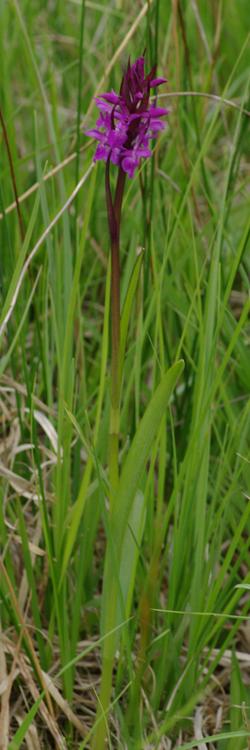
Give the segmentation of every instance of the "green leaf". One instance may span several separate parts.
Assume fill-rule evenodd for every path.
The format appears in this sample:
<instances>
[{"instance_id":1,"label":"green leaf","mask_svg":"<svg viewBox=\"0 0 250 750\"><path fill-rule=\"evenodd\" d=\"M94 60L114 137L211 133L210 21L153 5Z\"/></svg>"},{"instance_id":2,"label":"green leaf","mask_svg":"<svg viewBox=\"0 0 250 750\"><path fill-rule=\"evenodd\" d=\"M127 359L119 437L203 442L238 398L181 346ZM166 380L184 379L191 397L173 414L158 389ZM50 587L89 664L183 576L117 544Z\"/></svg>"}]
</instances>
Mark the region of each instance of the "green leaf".
<instances>
[{"instance_id":1,"label":"green leaf","mask_svg":"<svg viewBox=\"0 0 250 750\"><path fill-rule=\"evenodd\" d=\"M117 492L117 496L114 508L114 515L113 519L117 550L123 541L127 525L127 521L143 470L151 449L162 419L164 417L168 403L180 374L183 370L184 364L183 360L179 360L167 371L152 397L150 402L141 420L124 464Z\"/></svg>"},{"instance_id":2,"label":"green leaf","mask_svg":"<svg viewBox=\"0 0 250 750\"><path fill-rule=\"evenodd\" d=\"M233 731L244 730L244 704L248 704L249 700L249 696L247 695L247 691L242 680L239 664L234 649L232 652L231 686L230 693L230 726ZM237 746L233 738L228 744L228 750L243 750L246 744L244 738L238 741Z\"/></svg>"},{"instance_id":3,"label":"green leaf","mask_svg":"<svg viewBox=\"0 0 250 750\"><path fill-rule=\"evenodd\" d=\"M125 616L129 617L131 607L136 571L140 548L144 530L146 516L145 497L142 492L137 492L134 498L123 543L121 554L121 558L119 575L122 600L124 602ZM121 621L123 614L121 611L118 617L118 621Z\"/></svg>"},{"instance_id":4,"label":"green leaf","mask_svg":"<svg viewBox=\"0 0 250 750\"><path fill-rule=\"evenodd\" d=\"M193 748L197 748L203 745L230 739L245 738L245 739L250 736L250 733L246 731L237 731L235 732L225 732L211 736L205 736L201 739L197 740L197 739L180 746L178 750L190 750ZM236 746L234 743L234 748L236 750Z\"/></svg>"},{"instance_id":5,"label":"green leaf","mask_svg":"<svg viewBox=\"0 0 250 750\"><path fill-rule=\"evenodd\" d=\"M69 523L66 537L64 545L64 553L63 557L60 581L60 586L64 576L75 543L85 506L91 475L93 464L93 457L89 455L76 501L75 502L70 513ZM101 360L100 379L96 413L96 419L94 433L94 444L96 444L99 430L103 401L105 390L105 380L108 351L108 331L109 321L110 299L110 263L109 263L106 283L105 304L103 330L101 353Z\"/></svg>"},{"instance_id":6,"label":"green leaf","mask_svg":"<svg viewBox=\"0 0 250 750\"><path fill-rule=\"evenodd\" d=\"M107 633L118 624L120 615L127 606L123 599L123 593L127 591L127 596L132 597L132 592L128 585L128 581L120 577L124 569L124 556L128 541L126 537L128 530L128 520L131 516L134 500L138 491L142 473L165 413L171 395L184 366L184 362L180 360L169 369L158 386L142 418L130 448L122 471L115 501L114 509L110 524L110 530L105 561L104 580L102 604L102 634ZM112 659L116 646L115 639L106 639L104 646L104 654L106 650L107 659ZM117 606L120 601L119 609Z\"/></svg>"},{"instance_id":7,"label":"green leaf","mask_svg":"<svg viewBox=\"0 0 250 750\"><path fill-rule=\"evenodd\" d=\"M34 718L35 717L43 698L44 693L42 693L33 705L23 720L21 725L15 734L13 738L8 747L8 750L18 750L21 746L23 740L28 730L31 725Z\"/></svg>"}]
</instances>

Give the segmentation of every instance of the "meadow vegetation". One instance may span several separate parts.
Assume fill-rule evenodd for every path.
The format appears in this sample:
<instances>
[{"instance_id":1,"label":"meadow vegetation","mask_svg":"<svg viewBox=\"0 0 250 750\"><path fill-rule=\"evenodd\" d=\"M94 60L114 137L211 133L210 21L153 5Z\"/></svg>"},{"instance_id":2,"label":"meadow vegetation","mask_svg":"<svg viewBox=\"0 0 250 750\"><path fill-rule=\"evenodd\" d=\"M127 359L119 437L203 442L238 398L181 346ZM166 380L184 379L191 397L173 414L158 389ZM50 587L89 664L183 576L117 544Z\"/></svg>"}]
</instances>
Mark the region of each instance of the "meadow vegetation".
<instances>
[{"instance_id":1,"label":"meadow vegetation","mask_svg":"<svg viewBox=\"0 0 250 750\"><path fill-rule=\"evenodd\" d=\"M0 117L1 121L0 206L1 259L0 264L0 542L0 616L0 750L101 749L155 750L187 749L245 750L250 747L249 529L250 525L249 478L250 373L249 360L249 215L249 9L245 0L140 0L68 0L1 1L0 6ZM119 87L123 67L146 50L147 70L157 61L157 73L169 80L161 87L158 104L170 108L166 128L155 141L153 158L144 162L125 188L121 234L122 380L119 452L120 476L112 514L107 450L110 406L110 260L103 163L93 164L94 142L84 134L96 122L95 94ZM112 187L116 168L111 167Z\"/></svg>"}]
</instances>

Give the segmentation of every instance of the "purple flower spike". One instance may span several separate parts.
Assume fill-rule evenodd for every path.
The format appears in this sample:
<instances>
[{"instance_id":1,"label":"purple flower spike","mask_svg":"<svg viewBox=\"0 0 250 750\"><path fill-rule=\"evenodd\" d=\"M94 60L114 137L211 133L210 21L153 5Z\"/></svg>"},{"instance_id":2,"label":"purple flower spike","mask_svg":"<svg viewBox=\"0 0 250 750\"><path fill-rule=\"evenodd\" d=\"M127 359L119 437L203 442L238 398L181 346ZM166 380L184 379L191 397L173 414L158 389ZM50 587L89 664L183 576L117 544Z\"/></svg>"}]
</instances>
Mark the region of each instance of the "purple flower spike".
<instances>
[{"instance_id":1,"label":"purple flower spike","mask_svg":"<svg viewBox=\"0 0 250 750\"><path fill-rule=\"evenodd\" d=\"M99 142L94 157L94 161L100 160L109 161L119 166L132 179L142 157L147 158L152 155L149 146L150 140L155 138L158 132L164 129L165 125L160 118L168 114L169 110L150 105L150 88L156 88L167 80L165 78L155 78L156 66L153 67L149 74L145 76L144 67L144 58L142 55L132 66L129 59L126 71L122 80L119 94L113 91L104 93L95 100L100 113L95 128L86 132L89 136L93 137Z\"/></svg>"}]
</instances>

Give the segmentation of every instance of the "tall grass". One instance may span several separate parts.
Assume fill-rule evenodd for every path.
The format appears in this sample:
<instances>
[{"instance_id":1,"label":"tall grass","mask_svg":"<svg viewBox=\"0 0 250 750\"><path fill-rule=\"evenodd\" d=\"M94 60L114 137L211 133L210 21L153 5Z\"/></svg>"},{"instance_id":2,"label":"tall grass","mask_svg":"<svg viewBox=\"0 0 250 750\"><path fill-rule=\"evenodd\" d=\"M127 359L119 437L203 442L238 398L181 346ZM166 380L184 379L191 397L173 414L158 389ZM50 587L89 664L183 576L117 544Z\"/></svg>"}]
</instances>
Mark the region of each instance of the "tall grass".
<instances>
[{"instance_id":1,"label":"tall grass","mask_svg":"<svg viewBox=\"0 0 250 750\"><path fill-rule=\"evenodd\" d=\"M249 60L248 13L244 0L221 2L150 2L136 5L128 0L112 3L77 2L48 4L14 0L0 5L1 104L2 122L0 181L1 283L0 438L1 640L1 748L143 748L206 747L241 750L249 746L249 522L249 199L248 190ZM122 222L121 334L122 384L120 444L120 477L113 514L110 510L107 460L110 402L110 268L103 165L92 166L93 145L83 132L94 120L94 92L120 87L121 65L147 48L148 69L157 59L159 73L169 78L161 101L172 107L167 127L155 147L154 156L126 186Z\"/></svg>"}]
</instances>

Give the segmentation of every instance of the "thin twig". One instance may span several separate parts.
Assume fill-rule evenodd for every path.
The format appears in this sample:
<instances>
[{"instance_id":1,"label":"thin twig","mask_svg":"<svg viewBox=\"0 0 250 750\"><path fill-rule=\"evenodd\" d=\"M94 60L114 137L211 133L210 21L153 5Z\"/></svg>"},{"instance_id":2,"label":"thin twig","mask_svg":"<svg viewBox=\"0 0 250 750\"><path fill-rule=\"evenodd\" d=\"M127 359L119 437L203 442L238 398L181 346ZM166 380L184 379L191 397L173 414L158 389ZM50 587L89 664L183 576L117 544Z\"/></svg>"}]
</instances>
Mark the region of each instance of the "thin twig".
<instances>
[{"instance_id":1,"label":"thin twig","mask_svg":"<svg viewBox=\"0 0 250 750\"><path fill-rule=\"evenodd\" d=\"M227 99L215 94L211 94L206 92L192 91L177 91L179 92L174 92L158 94L157 98L171 98L184 96L199 97L207 98L226 105L236 109L242 112L246 116L250 117L250 113L247 109L243 108L238 104L232 100Z\"/></svg>"},{"instance_id":2,"label":"thin twig","mask_svg":"<svg viewBox=\"0 0 250 750\"><path fill-rule=\"evenodd\" d=\"M59 171L72 162L76 157L78 153L74 152L71 154L58 164L46 174L42 178L41 182L45 182L56 175ZM20 196L17 199L19 204L23 202L35 192L37 191L40 185L40 181L37 181L28 189ZM17 206L17 201L13 201L4 211L4 213L0 213L0 220L4 218L4 216L13 211ZM87 147L85 147L80 150L83 151Z\"/></svg>"}]
</instances>

